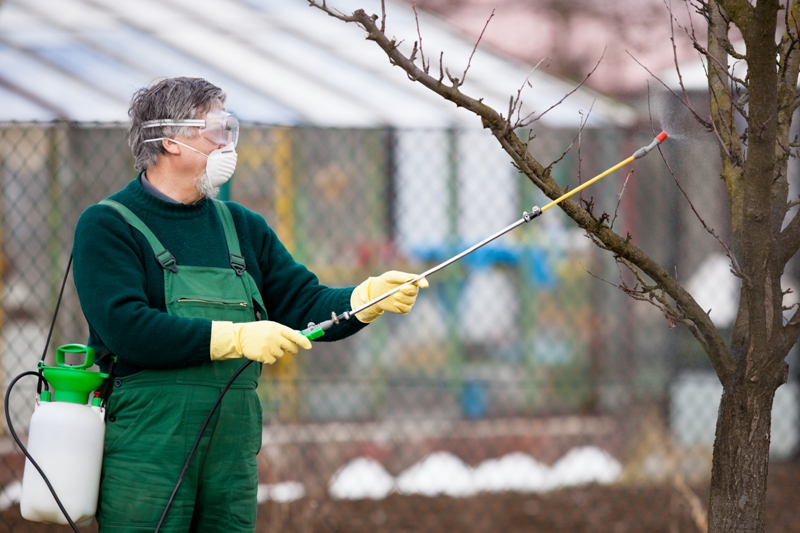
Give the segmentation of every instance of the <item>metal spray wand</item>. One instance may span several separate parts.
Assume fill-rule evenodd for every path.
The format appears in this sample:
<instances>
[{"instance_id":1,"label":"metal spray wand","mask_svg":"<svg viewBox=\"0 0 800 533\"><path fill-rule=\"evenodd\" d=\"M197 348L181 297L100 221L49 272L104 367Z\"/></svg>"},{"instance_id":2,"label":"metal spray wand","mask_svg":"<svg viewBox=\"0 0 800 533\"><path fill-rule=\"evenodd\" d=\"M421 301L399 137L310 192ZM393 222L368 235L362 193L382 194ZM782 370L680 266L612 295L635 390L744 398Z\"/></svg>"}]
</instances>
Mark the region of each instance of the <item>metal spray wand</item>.
<instances>
[{"instance_id":1,"label":"metal spray wand","mask_svg":"<svg viewBox=\"0 0 800 533\"><path fill-rule=\"evenodd\" d=\"M549 209L622 167L637 159L642 158L654 149L668 137L668 133L661 131L650 144L635 151L633 155L551 202L540 208L534 205L530 212L523 212L522 218L458 254L414 277L408 281L356 308L337 315L334 311L329 319L318 324L310 323L301 333L309 339L313 340L324 335L324 331L336 324L348 320L353 316L387 298L394 294L406 286L411 285L432 274L441 270L512 230L536 218Z\"/></svg>"}]
</instances>

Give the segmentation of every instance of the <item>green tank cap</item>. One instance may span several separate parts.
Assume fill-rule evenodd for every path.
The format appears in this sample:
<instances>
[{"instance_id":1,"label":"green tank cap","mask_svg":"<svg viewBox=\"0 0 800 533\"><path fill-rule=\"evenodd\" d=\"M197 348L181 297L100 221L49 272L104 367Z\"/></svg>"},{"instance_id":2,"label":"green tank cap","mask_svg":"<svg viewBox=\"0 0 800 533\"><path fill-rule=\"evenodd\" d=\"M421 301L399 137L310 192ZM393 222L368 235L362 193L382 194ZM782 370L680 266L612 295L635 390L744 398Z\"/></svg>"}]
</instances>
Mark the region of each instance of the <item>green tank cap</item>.
<instances>
[{"instance_id":1,"label":"green tank cap","mask_svg":"<svg viewBox=\"0 0 800 533\"><path fill-rule=\"evenodd\" d=\"M108 374L86 370L94 364L95 352L91 347L79 344L67 344L56 349L56 367L46 366L41 361L38 366L42 371L46 380L53 388L53 400L86 405L91 392L98 388L108 376ZM83 364L69 365L65 363L65 353L86 354Z\"/></svg>"}]
</instances>

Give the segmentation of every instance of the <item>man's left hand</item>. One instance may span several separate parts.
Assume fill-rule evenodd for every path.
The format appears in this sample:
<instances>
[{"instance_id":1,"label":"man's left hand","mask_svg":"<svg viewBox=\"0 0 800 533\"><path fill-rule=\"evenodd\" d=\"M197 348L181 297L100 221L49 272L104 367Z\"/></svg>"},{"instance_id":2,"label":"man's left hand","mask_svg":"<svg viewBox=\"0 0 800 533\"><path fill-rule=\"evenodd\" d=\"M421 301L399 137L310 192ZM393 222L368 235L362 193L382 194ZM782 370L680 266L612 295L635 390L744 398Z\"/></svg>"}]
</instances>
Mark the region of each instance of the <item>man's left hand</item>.
<instances>
[{"instance_id":1,"label":"man's left hand","mask_svg":"<svg viewBox=\"0 0 800 533\"><path fill-rule=\"evenodd\" d=\"M385 311L393 313L405 314L409 313L415 302L420 288L427 288L430 284L423 278L412 284L407 285L392 295L355 315L363 323L369 323L379 316ZM389 271L377 277L370 277L355 288L351 296L351 309L355 309L376 298L415 278L414 274L397 271Z\"/></svg>"}]
</instances>

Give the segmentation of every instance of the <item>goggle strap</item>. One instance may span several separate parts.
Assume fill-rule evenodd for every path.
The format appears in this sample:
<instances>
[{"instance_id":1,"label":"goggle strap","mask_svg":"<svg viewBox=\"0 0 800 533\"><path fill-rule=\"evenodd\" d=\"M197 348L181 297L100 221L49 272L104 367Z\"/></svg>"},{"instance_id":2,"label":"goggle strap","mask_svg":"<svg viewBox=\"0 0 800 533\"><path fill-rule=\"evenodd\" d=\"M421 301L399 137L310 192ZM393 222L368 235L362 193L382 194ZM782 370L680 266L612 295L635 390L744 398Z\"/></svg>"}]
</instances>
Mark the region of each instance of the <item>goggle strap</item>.
<instances>
[{"instance_id":1,"label":"goggle strap","mask_svg":"<svg viewBox=\"0 0 800 533\"><path fill-rule=\"evenodd\" d=\"M205 120L198 120L190 119L178 121L167 119L161 119L159 120L153 120L144 122L142 126L144 128L150 128L167 126L188 127L205 127Z\"/></svg>"}]
</instances>

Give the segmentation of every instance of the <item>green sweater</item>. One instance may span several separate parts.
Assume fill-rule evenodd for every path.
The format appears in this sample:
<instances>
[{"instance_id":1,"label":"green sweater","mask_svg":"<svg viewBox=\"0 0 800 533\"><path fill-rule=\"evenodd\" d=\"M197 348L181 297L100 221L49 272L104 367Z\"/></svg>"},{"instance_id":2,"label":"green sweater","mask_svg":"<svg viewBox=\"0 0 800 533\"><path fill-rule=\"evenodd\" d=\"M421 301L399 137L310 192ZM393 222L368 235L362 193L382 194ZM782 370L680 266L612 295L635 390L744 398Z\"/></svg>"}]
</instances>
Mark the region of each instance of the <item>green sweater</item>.
<instances>
[{"instance_id":1,"label":"green sweater","mask_svg":"<svg viewBox=\"0 0 800 533\"><path fill-rule=\"evenodd\" d=\"M81 305L89 327L89 344L99 354L107 349L119 358L114 373L122 377L145 369L169 369L199 364L209 360L211 320L171 316L166 312L163 272L144 236L126 223L120 214L111 206L93 205L82 214L76 228L74 243L74 279ZM304 266L296 262L261 216L235 203L227 202L235 224L247 270L254 279L263 298L269 319L299 330L304 329L310 321L318 323L350 308L350 298L353 288L333 289L320 284L318 278ZM109 197L126 206L142 220L174 256L178 264L230 268L227 249L222 226L212 202L205 199L193 205L168 203L150 194L136 178L124 189ZM334 341L351 335L366 326L355 318L329 329L320 341Z\"/></svg>"}]
</instances>

